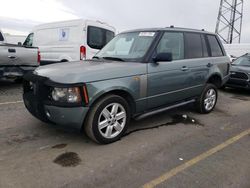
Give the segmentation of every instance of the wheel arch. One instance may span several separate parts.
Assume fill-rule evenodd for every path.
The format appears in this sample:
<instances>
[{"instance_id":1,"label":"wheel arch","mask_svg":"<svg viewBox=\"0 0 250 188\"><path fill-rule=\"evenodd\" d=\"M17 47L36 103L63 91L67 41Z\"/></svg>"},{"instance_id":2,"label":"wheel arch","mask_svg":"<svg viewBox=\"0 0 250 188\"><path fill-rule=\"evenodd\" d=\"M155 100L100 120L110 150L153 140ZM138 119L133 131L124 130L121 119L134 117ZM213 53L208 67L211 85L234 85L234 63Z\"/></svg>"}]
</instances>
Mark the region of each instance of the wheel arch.
<instances>
[{"instance_id":1,"label":"wheel arch","mask_svg":"<svg viewBox=\"0 0 250 188\"><path fill-rule=\"evenodd\" d=\"M106 92L102 92L96 95L98 96L94 98L90 103L90 107L92 106L98 101L102 98L108 95L115 94L113 95L117 95L125 99L128 103L131 108L132 112L133 113L134 113L136 109L135 102L133 95L127 90L123 88L111 88L111 89L104 91Z\"/></svg>"},{"instance_id":2,"label":"wheel arch","mask_svg":"<svg viewBox=\"0 0 250 188\"><path fill-rule=\"evenodd\" d=\"M110 89L105 91L106 92L102 92L96 95L98 96L91 100L91 102L89 104L89 109L86 115L86 117L89 115L91 108L94 105L100 100L108 95L116 95L121 97L125 99L128 103L131 110L131 115L135 113L136 111L136 104L134 98L130 92L125 89L118 88L114 88ZM85 118L82 125L82 131L84 128L84 126L87 118L86 118Z\"/></svg>"},{"instance_id":3,"label":"wheel arch","mask_svg":"<svg viewBox=\"0 0 250 188\"><path fill-rule=\"evenodd\" d=\"M209 76L211 77L208 78L207 83L209 83L213 84L218 88L220 88L222 85L222 78L220 74L216 73L213 74Z\"/></svg>"},{"instance_id":4,"label":"wheel arch","mask_svg":"<svg viewBox=\"0 0 250 188\"><path fill-rule=\"evenodd\" d=\"M59 62L69 62L69 60L67 59L63 59Z\"/></svg>"}]
</instances>

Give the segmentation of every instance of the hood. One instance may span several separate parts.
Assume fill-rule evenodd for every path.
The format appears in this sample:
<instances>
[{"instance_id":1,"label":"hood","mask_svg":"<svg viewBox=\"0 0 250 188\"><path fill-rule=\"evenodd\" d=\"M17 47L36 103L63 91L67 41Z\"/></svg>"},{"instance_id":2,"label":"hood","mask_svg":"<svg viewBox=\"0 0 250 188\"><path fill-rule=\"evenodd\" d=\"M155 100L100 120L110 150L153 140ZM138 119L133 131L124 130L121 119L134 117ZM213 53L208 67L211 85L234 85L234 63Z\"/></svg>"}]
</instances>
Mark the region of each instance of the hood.
<instances>
[{"instance_id":1,"label":"hood","mask_svg":"<svg viewBox=\"0 0 250 188\"><path fill-rule=\"evenodd\" d=\"M35 70L36 74L48 78L52 81L59 83L69 84L78 83L84 83L96 81L112 79L137 75L144 74L146 73L146 63L127 62L105 61L101 61L97 60L95 61L85 61L73 62L59 63L40 67Z\"/></svg>"},{"instance_id":2,"label":"hood","mask_svg":"<svg viewBox=\"0 0 250 188\"><path fill-rule=\"evenodd\" d=\"M234 65L236 66L231 66L231 71L238 71L243 72L250 73L250 67L246 66L242 66Z\"/></svg>"}]
</instances>

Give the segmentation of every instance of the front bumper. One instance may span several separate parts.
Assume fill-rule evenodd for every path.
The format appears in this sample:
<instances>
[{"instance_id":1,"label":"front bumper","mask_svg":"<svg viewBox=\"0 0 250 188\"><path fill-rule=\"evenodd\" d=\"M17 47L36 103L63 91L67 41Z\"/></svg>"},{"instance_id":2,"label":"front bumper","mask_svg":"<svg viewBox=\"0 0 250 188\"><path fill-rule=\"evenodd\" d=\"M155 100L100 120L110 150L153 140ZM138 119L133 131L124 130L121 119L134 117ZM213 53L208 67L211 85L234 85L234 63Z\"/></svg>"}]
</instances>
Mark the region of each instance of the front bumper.
<instances>
[{"instance_id":1,"label":"front bumper","mask_svg":"<svg viewBox=\"0 0 250 188\"><path fill-rule=\"evenodd\" d=\"M69 128L74 129L81 130L85 118L89 109L89 107L80 105L78 106L61 106L53 105L53 103L49 102L48 102L46 97L44 97L48 95L48 86L43 83L45 83L47 79L39 76L33 75L29 80L25 75L24 82L24 90L23 97L24 103L29 112L35 117L42 121L47 123L59 125L64 128ZM27 89L26 83L27 85L30 81L35 82L37 83L35 89L31 90ZM26 76L30 77L29 75Z\"/></svg>"},{"instance_id":2,"label":"front bumper","mask_svg":"<svg viewBox=\"0 0 250 188\"><path fill-rule=\"evenodd\" d=\"M34 70L38 67L36 66L0 66L0 78L19 78L24 76L25 74Z\"/></svg>"},{"instance_id":3,"label":"front bumper","mask_svg":"<svg viewBox=\"0 0 250 188\"><path fill-rule=\"evenodd\" d=\"M225 86L235 88L246 89L250 89L250 80L246 80L236 79L230 78L226 84L225 85Z\"/></svg>"},{"instance_id":4,"label":"front bumper","mask_svg":"<svg viewBox=\"0 0 250 188\"><path fill-rule=\"evenodd\" d=\"M225 86L235 88L237 88L250 89L250 78L249 74L246 73L241 71L242 72L236 71L231 71L230 77L228 81L225 85Z\"/></svg>"}]
</instances>

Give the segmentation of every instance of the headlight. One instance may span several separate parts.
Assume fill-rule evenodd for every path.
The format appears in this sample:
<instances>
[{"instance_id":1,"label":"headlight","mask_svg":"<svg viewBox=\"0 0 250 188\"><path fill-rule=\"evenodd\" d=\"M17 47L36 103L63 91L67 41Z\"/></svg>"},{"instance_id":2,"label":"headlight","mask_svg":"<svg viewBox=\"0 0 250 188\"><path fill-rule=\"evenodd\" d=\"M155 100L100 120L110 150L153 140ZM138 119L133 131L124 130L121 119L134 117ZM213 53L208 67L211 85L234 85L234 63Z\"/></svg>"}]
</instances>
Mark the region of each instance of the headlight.
<instances>
[{"instance_id":1,"label":"headlight","mask_svg":"<svg viewBox=\"0 0 250 188\"><path fill-rule=\"evenodd\" d=\"M54 88L52 91L51 95L53 100L59 102L77 103L81 102L81 100L80 89L77 87L73 87L71 88Z\"/></svg>"}]
</instances>

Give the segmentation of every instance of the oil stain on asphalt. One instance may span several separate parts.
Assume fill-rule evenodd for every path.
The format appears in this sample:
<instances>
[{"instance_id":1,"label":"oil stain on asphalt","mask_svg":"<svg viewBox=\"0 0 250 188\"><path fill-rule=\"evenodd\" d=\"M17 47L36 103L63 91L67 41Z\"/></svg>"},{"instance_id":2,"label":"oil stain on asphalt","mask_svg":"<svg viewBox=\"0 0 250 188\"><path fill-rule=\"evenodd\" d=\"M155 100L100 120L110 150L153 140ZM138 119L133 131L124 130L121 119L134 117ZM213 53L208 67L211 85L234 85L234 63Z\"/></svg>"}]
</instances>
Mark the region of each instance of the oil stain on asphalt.
<instances>
[{"instance_id":1,"label":"oil stain on asphalt","mask_svg":"<svg viewBox=\"0 0 250 188\"><path fill-rule=\"evenodd\" d=\"M235 95L236 96L233 96L230 98L239 100L244 101L249 101L249 98L248 97Z\"/></svg>"},{"instance_id":2,"label":"oil stain on asphalt","mask_svg":"<svg viewBox=\"0 0 250 188\"><path fill-rule=\"evenodd\" d=\"M77 153L73 152L66 152L62 154L55 158L53 162L63 167L74 167L80 164L81 162L81 160Z\"/></svg>"},{"instance_id":3,"label":"oil stain on asphalt","mask_svg":"<svg viewBox=\"0 0 250 188\"><path fill-rule=\"evenodd\" d=\"M68 145L66 144L62 143L64 144L58 144L51 147L54 149L61 149L66 147Z\"/></svg>"},{"instance_id":4,"label":"oil stain on asphalt","mask_svg":"<svg viewBox=\"0 0 250 188\"><path fill-rule=\"evenodd\" d=\"M135 132L142 131L142 130L146 130L153 129L165 126L169 126L174 125L181 123L187 125L191 124L194 125L201 126L205 126L199 122L199 121L194 118L190 117L186 115L177 115L179 114L171 116L172 120L173 121L161 124L154 126L141 128L133 130L124 134L124 136L127 136Z\"/></svg>"},{"instance_id":5,"label":"oil stain on asphalt","mask_svg":"<svg viewBox=\"0 0 250 188\"><path fill-rule=\"evenodd\" d=\"M6 142L11 145L14 144L20 144L25 142L37 140L40 135L39 134L35 134L27 135L29 136L16 134L15 135L11 135L11 138Z\"/></svg>"}]
</instances>

